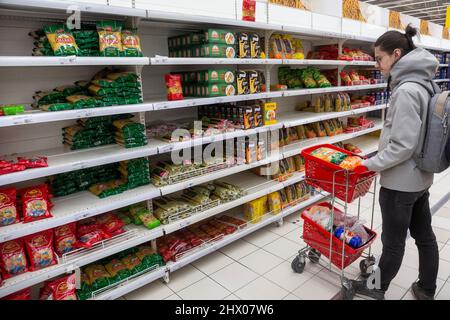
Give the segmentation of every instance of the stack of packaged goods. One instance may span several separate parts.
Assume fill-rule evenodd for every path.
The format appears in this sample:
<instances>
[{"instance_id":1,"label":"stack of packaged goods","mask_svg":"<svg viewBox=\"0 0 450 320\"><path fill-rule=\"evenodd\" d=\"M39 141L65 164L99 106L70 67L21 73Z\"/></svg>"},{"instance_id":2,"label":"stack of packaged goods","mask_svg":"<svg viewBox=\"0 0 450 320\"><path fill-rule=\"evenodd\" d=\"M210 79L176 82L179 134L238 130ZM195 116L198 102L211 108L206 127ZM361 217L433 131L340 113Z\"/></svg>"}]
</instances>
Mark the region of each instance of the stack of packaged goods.
<instances>
[{"instance_id":1,"label":"stack of packaged goods","mask_svg":"<svg viewBox=\"0 0 450 320\"><path fill-rule=\"evenodd\" d=\"M146 185L150 183L149 175L148 160L147 158L140 158L121 162L118 168L120 175L119 179L115 179L104 182L97 183L89 187L89 190L94 194L100 198L104 198L122 193L127 190L133 189L139 186Z\"/></svg>"},{"instance_id":2,"label":"stack of packaged goods","mask_svg":"<svg viewBox=\"0 0 450 320\"><path fill-rule=\"evenodd\" d=\"M188 217L197 212L205 208L209 208L227 202L235 200L243 196L244 192L238 187L228 183L216 181L217 182L192 187L183 191L183 193L178 197L165 196L154 200L153 203L155 216L164 224L168 224L174 221Z\"/></svg>"},{"instance_id":3,"label":"stack of packaged goods","mask_svg":"<svg viewBox=\"0 0 450 320\"><path fill-rule=\"evenodd\" d=\"M140 78L136 73L128 72L112 72L107 69L105 69L95 75L88 88L90 94L103 103L105 106L110 105L118 105L142 103Z\"/></svg>"},{"instance_id":4,"label":"stack of packaged goods","mask_svg":"<svg viewBox=\"0 0 450 320\"><path fill-rule=\"evenodd\" d=\"M152 229L158 227L160 224L160 220L156 219L152 212L148 209L146 203L138 203L123 209L121 211L119 214L119 218L127 225L133 223L136 225L144 225L148 229Z\"/></svg>"},{"instance_id":5,"label":"stack of packaged goods","mask_svg":"<svg viewBox=\"0 0 450 320\"><path fill-rule=\"evenodd\" d=\"M277 167L273 169L271 165L267 165L251 169L253 170L251 171L260 176L264 176L279 181L284 181L291 177L295 172L299 172L304 171L304 158L300 155L297 155L280 160Z\"/></svg>"},{"instance_id":6,"label":"stack of packaged goods","mask_svg":"<svg viewBox=\"0 0 450 320\"><path fill-rule=\"evenodd\" d=\"M293 0L269 0L269 3L280 5L293 8L305 10L308 10L306 6L299 0L291 1Z\"/></svg>"},{"instance_id":7,"label":"stack of packaged goods","mask_svg":"<svg viewBox=\"0 0 450 320\"><path fill-rule=\"evenodd\" d=\"M76 150L96 147L115 143L114 130L112 123L114 119L121 118L121 116L103 116L105 117L86 118L77 120L77 124L63 128L63 144L67 146L72 150Z\"/></svg>"},{"instance_id":8,"label":"stack of packaged goods","mask_svg":"<svg viewBox=\"0 0 450 320\"><path fill-rule=\"evenodd\" d=\"M313 96L311 100L303 101L297 104L295 109L298 111L319 113L324 112L337 112L348 111L352 109L351 104L351 99L348 93L338 93L336 94L326 94L322 96Z\"/></svg>"},{"instance_id":9,"label":"stack of packaged goods","mask_svg":"<svg viewBox=\"0 0 450 320\"><path fill-rule=\"evenodd\" d=\"M331 60L337 60L354 61L352 60L361 61L374 61L373 57L368 54L364 53L361 49L351 49L347 47L342 48L343 53L339 54L338 50L338 46L334 45L326 45L322 46L318 46L314 51L310 51L307 56L308 59Z\"/></svg>"},{"instance_id":10,"label":"stack of packaged goods","mask_svg":"<svg viewBox=\"0 0 450 320\"><path fill-rule=\"evenodd\" d=\"M123 181L126 181L126 185L127 189L133 189L150 183L150 175L149 162L147 158L138 158L140 159L135 159L121 162L118 169L121 174Z\"/></svg>"},{"instance_id":11,"label":"stack of packaged goods","mask_svg":"<svg viewBox=\"0 0 450 320\"><path fill-rule=\"evenodd\" d=\"M116 129L115 135L115 139L116 143L126 148L131 148L143 146L147 145L148 143L144 124L137 123L129 119L121 119L113 122L113 125Z\"/></svg>"},{"instance_id":12,"label":"stack of packaged goods","mask_svg":"<svg viewBox=\"0 0 450 320\"><path fill-rule=\"evenodd\" d=\"M0 197L0 227L9 225L21 222L26 223L48 218L52 217L50 210L53 206L51 199L53 195L50 191L47 184L42 184L18 190L14 187L4 188L0 189L0 193L3 197Z\"/></svg>"},{"instance_id":13,"label":"stack of packaged goods","mask_svg":"<svg viewBox=\"0 0 450 320\"><path fill-rule=\"evenodd\" d=\"M263 216L269 213L275 215L280 213L282 209L292 206L309 199L311 192L310 187L303 181L295 184L290 185L279 191L274 192L249 202L244 205L243 210L244 219L252 223L256 223L260 222Z\"/></svg>"},{"instance_id":14,"label":"stack of packaged goods","mask_svg":"<svg viewBox=\"0 0 450 320\"><path fill-rule=\"evenodd\" d=\"M204 97L227 96L231 96L236 94L236 80L234 71L227 69L212 69L208 70L176 73L181 76L183 92L183 95L187 97Z\"/></svg>"},{"instance_id":15,"label":"stack of packaged goods","mask_svg":"<svg viewBox=\"0 0 450 320\"><path fill-rule=\"evenodd\" d=\"M64 25L53 25L28 33L34 40L33 56L68 56L72 55L83 56L134 57L141 57L142 53L139 36L137 34L135 29L124 29L121 22L115 21L101 21L96 23L96 31L89 26L84 26L79 30L70 30Z\"/></svg>"},{"instance_id":16,"label":"stack of packaged goods","mask_svg":"<svg viewBox=\"0 0 450 320\"><path fill-rule=\"evenodd\" d=\"M230 220L223 219L215 217L206 221L203 221L169 235L164 236L158 243L158 251L165 262L178 260L190 250L197 248L204 244L220 240L225 236L233 233L238 230L237 226L230 225ZM234 223L241 225L245 224L245 221L239 220L241 219L232 218Z\"/></svg>"},{"instance_id":17,"label":"stack of packaged goods","mask_svg":"<svg viewBox=\"0 0 450 320\"><path fill-rule=\"evenodd\" d=\"M341 81L343 86L360 85L366 85L383 83L384 80L379 73L371 71L367 71L361 70L357 71L353 70L348 71L350 72L344 71L340 72Z\"/></svg>"},{"instance_id":18,"label":"stack of packaged goods","mask_svg":"<svg viewBox=\"0 0 450 320\"><path fill-rule=\"evenodd\" d=\"M0 158L0 175L8 174L11 173L21 171L28 169L48 167L47 157L42 156L26 157L21 156L15 157L8 157Z\"/></svg>"},{"instance_id":19,"label":"stack of packaged goods","mask_svg":"<svg viewBox=\"0 0 450 320\"><path fill-rule=\"evenodd\" d=\"M134 275L151 270L158 266L163 266L164 262L161 256L149 245L144 244L121 252L117 254L87 266L82 269L81 278L81 289L77 290L77 299L84 300L92 298L96 292L120 282Z\"/></svg>"},{"instance_id":20,"label":"stack of packaged goods","mask_svg":"<svg viewBox=\"0 0 450 320\"><path fill-rule=\"evenodd\" d=\"M79 48L80 54L82 56L100 56L99 47L99 36L97 30L90 30L86 28L82 28L81 30L76 30L72 31L76 43Z\"/></svg>"},{"instance_id":21,"label":"stack of packaged goods","mask_svg":"<svg viewBox=\"0 0 450 320\"><path fill-rule=\"evenodd\" d=\"M365 116L363 115L364 116L354 117L349 117L347 120L347 125L345 129L345 132L354 132L366 129L371 128L375 125L374 121L370 120L367 120Z\"/></svg>"},{"instance_id":22,"label":"stack of packaged goods","mask_svg":"<svg viewBox=\"0 0 450 320\"><path fill-rule=\"evenodd\" d=\"M276 34L271 36L269 44L269 57L272 59L305 59L304 51L302 43L300 39L294 38L292 36L283 34L284 35Z\"/></svg>"},{"instance_id":23,"label":"stack of packaged goods","mask_svg":"<svg viewBox=\"0 0 450 320\"><path fill-rule=\"evenodd\" d=\"M311 155L315 157L341 167L342 168L348 170L352 170L358 166L362 163L362 158L358 156L354 156L348 155L344 153L330 148L325 147L321 147L311 152Z\"/></svg>"},{"instance_id":24,"label":"stack of packaged goods","mask_svg":"<svg viewBox=\"0 0 450 320\"><path fill-rule=\"evenodd\" d=\"M236 58L236 35L232 32L228 30L216 29L208 29L200 33L194 33L168 38L169 56L172 57L203 57L226 58Z\"/></svg>"},{"instance_id":25,"label":"stack of packaged goods","mask_svg":"<svg viewBox=\"0 0 450 320\"><path fill-rule=\"evenodd\" d=\"M90 186L103 181L107 181L119 178L118 163L104 165L91 168L83 169L66 173L62 173L49 178L51 188L55 197L69 195L81 191L88 190Z\"/></svg>"},{"instance_id":26,"label":"stack of packaged goods","mask_svg":"<svg viewBox=\"0 0 450 320\"><path fill-rule=\"evenodd\" d=\"M308 67L305 69L293 69L290 67L280 67L278 73L279 84L286 87L287 89L310 88L318 88L331 87L331 84L325 76L321 72L319 69L312 67ZM281 87L278 89L286 89Z\"/></svg>"},{"instance_id":27,"label":"stack of packaged goods","mask_svg":"<svg viewBox=\"0 0 450 320\"><path fill-rule=\"evenodd\" d=\"M92 81L85 81L83 80L77 81L72 85L59 86L51 91L37 91L33 97L34 101L32 106L43 111L57 111L77 109L102 107L107 106L142 103L141 92L141 87L139 77L137 74L129 72L112 72L108 69L104 69L95 75Z\"/></svg>"}]
</instances>

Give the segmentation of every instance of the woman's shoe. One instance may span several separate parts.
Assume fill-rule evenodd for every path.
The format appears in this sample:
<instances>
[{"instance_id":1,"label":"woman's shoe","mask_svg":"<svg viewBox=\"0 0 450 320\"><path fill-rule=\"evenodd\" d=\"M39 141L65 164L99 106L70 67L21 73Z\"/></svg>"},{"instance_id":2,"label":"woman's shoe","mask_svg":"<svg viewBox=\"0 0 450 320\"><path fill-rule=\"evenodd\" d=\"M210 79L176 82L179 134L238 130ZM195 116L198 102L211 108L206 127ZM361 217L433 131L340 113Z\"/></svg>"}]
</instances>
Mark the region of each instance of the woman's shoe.
<instances>
[{"instance_id":1,"label":"woman's shoe","mask_svg":"<svg viewBox=\"0 0 450 320\"><path fill-rule=\"evenodd\" d=\"M417 282L414 282L411 287L413 295L417 300L434 300L434 296L431 296L426 293L418 284Z\"/></svg>"}]
</instances>

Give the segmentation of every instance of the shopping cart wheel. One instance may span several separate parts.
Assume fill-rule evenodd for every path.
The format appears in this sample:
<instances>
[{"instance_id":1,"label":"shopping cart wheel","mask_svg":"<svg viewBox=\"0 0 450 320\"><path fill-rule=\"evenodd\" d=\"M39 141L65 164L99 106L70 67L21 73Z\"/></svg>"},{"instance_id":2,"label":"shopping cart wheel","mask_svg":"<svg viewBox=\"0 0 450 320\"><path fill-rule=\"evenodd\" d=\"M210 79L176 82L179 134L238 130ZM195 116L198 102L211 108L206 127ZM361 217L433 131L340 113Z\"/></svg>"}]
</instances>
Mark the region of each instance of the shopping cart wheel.
<instances>
[{"instance_id":1,"label":"shopping cart wheel","mask_svg":"<svg viewBox=\"0 0 450 320\"><path fill-rule=\"evenodd\" d=\"M370 268L368 267L375 265L376 260L374 256L370 256L370 257L360 261L360 266L361 276L363 277L367 277L371 274L366 271Z\"/></svg>"},{"instance_id":2,"label":"shopping cart wheel","mask_svg":"<svg viewBox=\"0 0 450 320\"><path fill-rule=\"evenodd\" d=\"M321 253L314 249L311 249L308 253L308 257L312 263L318 263L321 255Z\"/></svg>"},{"instance_id":3,"label":"shopping cart wheel","mask_svg":"<svg viewBox=\"0 0 450 320\"><path fill-rule=\"evenodd\" d=\"M344 278L342 282L341 293L341 299L344 300L353 300L354 297L356 293L354 288L353 288L352 284L348 279Z\"/></svg>"},{"instance_id":4,"label":"shopping cart wheel","mask_svg":"<svg viewBox=\"0 0 450 320\"><path fill-rule=\"evenodd\" d=\"M303 256L298 256L292 261L291 265L292 269L295 273L302 273L304 270L306 264L305 257Z\"/></svg>"}]
</instances>

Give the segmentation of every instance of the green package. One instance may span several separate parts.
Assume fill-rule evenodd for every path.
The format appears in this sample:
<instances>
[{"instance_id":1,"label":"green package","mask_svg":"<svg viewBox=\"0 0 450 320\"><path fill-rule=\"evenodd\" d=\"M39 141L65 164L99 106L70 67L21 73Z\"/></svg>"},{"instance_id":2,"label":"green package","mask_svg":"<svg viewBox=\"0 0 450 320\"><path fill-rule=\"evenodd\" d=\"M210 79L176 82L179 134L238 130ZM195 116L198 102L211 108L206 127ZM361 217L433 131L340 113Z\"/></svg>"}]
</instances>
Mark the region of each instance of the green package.
<instances>
[{"instance_id":1,"label":"green package","mask_svg":"<svg viewBox=\"0 0 450 320\"><path fill-rule=\"evenodd\" d=\"M66 102L65 96L60 92L52 91L47 92L41 91L37 91L33 97L33 98L37 103L38 106L43 105L57 103Z\"/></svg>"},{"instance_id":2,"label":"green package","mask_svg":"<svg viewBox=\"0 0 450 320\"><path fill-rule=\"evenodd\" d=\"M219 29L215 29L211 28L204 31L204 41L207 43L216 43L230 45L235 45L236 41L236 37L234 33L229 30Z\"/></svg>"},{"instance_id":3,"label":"green package","mask_svg":"<svg viewBox=\"0 0 450 320\"><path fill-rule=\"evenodd\" d=\"M22 105L6 105L2 107L3 111L3 114L7 116L8 115L16 115L22 113L24 113L24 106Z\"/></svg>"},{"instance_id":4,"label":"green package","mask_svg":"<svg viewBox=\"0 0 450 320\"><path fill-rule=\"evenodd\" d=\"M93 291L100 289L109 285L110 285L110 275L107 271L103 265L97 264L87 266L84 270L86 274L91 287Z\"/></svg>"},{"instance_id":5,"label":"green package","mask_svg":"<svg viewBox=\"0 0 450 320\"><path fill-rule=\"evenodd\" d=\"M120 260L118 259L114 259L105 265L105 268L111 276L112 282L116 282L127 278L131 276L131 273L127 266Z\"/></svg>"},{"instance_id":6,"label":"green package","mask_svg":"<svg viewBox=\"0 0 450 320\"><path fill-rule=\"evenodd\" d=\"M157 227L160 225L160 221L153 216L148 210L144 210L146 211L140 211L138 214L139 219L142 221L144 226L148 229L152 229Z\"/></svg>"},{"instance_id":7,"label":"green package","mask_svg":"<svg viewBox=\"0 0 450 320\"><path fill-rule=\"evenodd\" d=\"M131 274L135 274L143 271L147 268L146 267L142 262L137 256L137 255L133 253L134 254L129 254L122 258L122 262L126 265Z\"/></svg>"},{"instance_id":8,"label":"green package","mask_svg":"<svg viewBox=\"0 0 450 320\"><path fill-rule=\"evenodd\" d=\"M201 96L207 97L228 96L232 96L236 94L236 89L234 85L232 84L227 84L220 83L216 84L211 84L200 86L199 87L201 91Z\"/></svg>"},{"instance_id":9,"label":"green package","mask_svg":"<svg viewBox=\"0 0 450 320\"><path fill-rule=\"evenodd\" d=\"M206 44L201 46L201 56L204 57L226 58L235 58L236 56L236 50L234 46L235 45L217 44Z\"/></svg>"},{"instance_id":10,"label":"green package","mask_svg":"<svg viewBox=\"0 0 450 320\"><path fill-rule=\"evenodd\" d=\"M120 220L126 225L128 225L132 223L132 219L131 221L130 217L123 213L118 213L117 215Z\"/></svg>"},{"instance_id":11,"label":"green package","mask_svg":"<svg viewBox=\"0 0 450 320\"><path fill-rule=\"evenodd\" d=\"M116 57L120 56L122 51L122 45L121 36L122 24L117 21L101 21L96 24L99 37L99 48L101 56Z\"/></svg>"},{"instance_id":12,"label":"green package","mask_svg":"<svg viewBox=\"0 0 450 320\"><path fill-rule=\"evenodd\" d=\"M331 157L331 158L330 162L337 165L340 165L342 161L343 161L349 156L341 152L335 152Z\"/></svg>"},{"instance_id":13,"label":"green package","mask_svg":"<svg viewBox=\"0 0 450 320\"><path fill-rule=\"evenodd\" d=\"M221 83L234 84L235 82L235 77L234 72L230 70L222 69L218 70L212 69L212 70L197 71L197 76L196 78L198 83Z\"/></svg>"},{"instance_id":14,"label":"green package","mask_svg":"<svg viewBox=\"0 0 450 320\"><path fill-rule=\"evenodd\" d=\"M53 50L55 56L59 56L78 55L79 53L79 49L72 34L65 25L54 25L52 26L47 26L43 28L45 32L48 40Z\"/></svg>"}]
</instances>

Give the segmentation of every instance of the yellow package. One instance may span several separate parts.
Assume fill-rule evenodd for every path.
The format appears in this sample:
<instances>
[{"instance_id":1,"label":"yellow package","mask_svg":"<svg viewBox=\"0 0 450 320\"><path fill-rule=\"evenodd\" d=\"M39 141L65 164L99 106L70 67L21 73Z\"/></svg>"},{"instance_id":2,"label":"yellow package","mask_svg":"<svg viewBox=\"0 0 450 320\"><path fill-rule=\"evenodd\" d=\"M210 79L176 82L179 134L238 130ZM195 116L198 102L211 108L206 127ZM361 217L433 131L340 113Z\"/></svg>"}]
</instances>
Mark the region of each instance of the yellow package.
<instances>
[{"instance_id":1,"label":"yellow package","mask_svg":"<svg viewBox=\"0 0 450 320\"><path fill-rule=\"evenodd\" d=\"M274 215L275 215L281 212L281 197L279 192L277 191L278 192L274 192L268 195L268 202L269 212Z\"/></svg>"},{"instance_id":2,"label":"yellow package","mask_svg":"<svg viewBox=\"0 0 450 320\"><path fill-rule=\"evenodd\" d=\"M259 198L249 202L244 205L244 218L252 223L256 223L260 221L261 221L261 217L263 214L263 210L264 210L261 198Z\"/></svg>"},{"instance_id":3,"label":"yellow package","mask_svg":"<svg viewBox=\"0 0 450 320\"><path fill-rule=\"evenodd\" d=\"M302 42L301 40L297 38L292 38L291 41L293 45L294 49L293 59L297 59L302 60L300 59L305 59L304 51L303 47Z\"/></svg>"},{"instance_id":4,"label":"yellow package","mask_svg":"<svg viewBox=\"0 0 450 320\"><path fill-rule=\"evenodd\" d=\"M321 96L314 96L312 101L312 105L314 109L314 112L319 113L324 112L324 108L322 98Z\"/></svg>"},{"instance_id":5,"label":"yellow package","mask_svg":"<svg viewBox=\"0 0 450 320\"><path fill-rule=\"evenodd\" d=\"M263 112L263 119L264 125L269 125L276 124L277 122L277 118L276 114L277 108L277 103L275 102L267 102L262 105Z\"/></svg>"},{"instance_id":6,"label":"yellow package","mask_svg":"<svg viewBox=\"0 0 450 320\"><path fill-rule=\"evenodd\" d=\"M324 112L329 112L333 111L332 104L332 99L330 95L324 95L323 102Z\"/></svg>"},{"instance_id":7,"label":"yellow package","mask_svg":"<svg viewBox=\"0 0 450 320\"><path fill-rule=\"evenodd\" d=\"M123 54L122 55L126 57L140 57L143 55L142 53L140 37L137 35L136 30L123 30L121 35L122 45Z\"/></svg>"},{"instance_id":8,"label":"yellow package","mask_svg":"<svg viewBox=\"0 0 450 320\"><path fill-rule=\"evenodd\" d=\"M121 55L123 50L122 45L122 36L121 32L122 26L120 22L114 21L101 21L97 23L97 29L99 37L99 47L101 56L117 57Z\"/></svg>"},{"instance_id":9,"label":"yellow package","mask_svg":"<svg viewBox=\"0 0 450 320\"><path fill-rule=\"evenodd\" d=\"M305 131L305 127L302 125L296 127L298 139L301 140L303 140L307 138L306 135Z\"/></svg>"},{"instance_id":10,"label":"yellow package","mask_svg":"<svg viewBox=\"0 0 450 320\"><path fill-rule=\"evenodd\" d=\"M312 124L315 132L316 133L318 137L325 137L327 134L324 126L322 122L317 122Z\"/></svg>"},{"instance_id":11,"label":"yellow package","mask_svg":"<svg viewBox=\"0 0 450 320\"><path fill-rule=\"evenodd\" d=\"M55 25L53 26L49 26L44 28L47 38L51 46L55 56L60 56L79 55L79 49L71 32L67 29L65 25Z\"/></svg>"},{"instance_id":12,"label":"yellow package","mask_svg":"<svg viewBox=\"0 0 450 320\"><path fill-rule=\"evenodd\" d=\"M362 163L362 159L360 157L356 156L349 156L343 160L339 166L344 169L348 170L352 170L354 169Z\"/></svg>"},{"instance_id":13,"label":"yellow package","mask_svg":"<svg viewBox=\"0 0 450 320\"><path fill-rule=\"evenodd\" d=\"M323 122L324 124L325 129L327 134L327 136L335 136L337 133L336 127L335 126L333 122L334 121L328 120Z\"/></svg>"}]
</instances>

